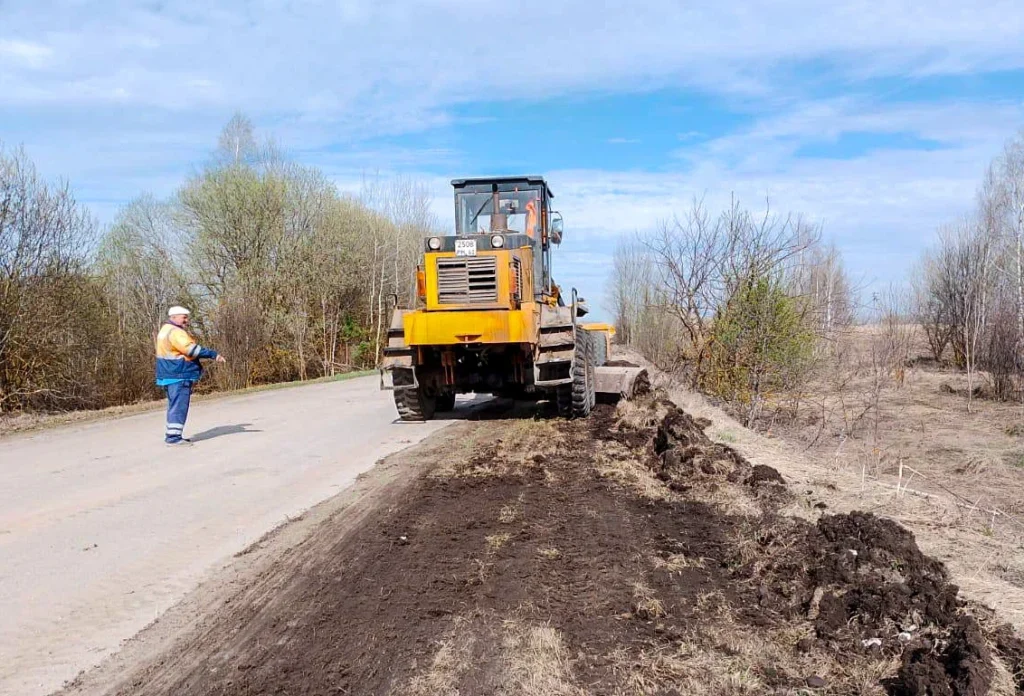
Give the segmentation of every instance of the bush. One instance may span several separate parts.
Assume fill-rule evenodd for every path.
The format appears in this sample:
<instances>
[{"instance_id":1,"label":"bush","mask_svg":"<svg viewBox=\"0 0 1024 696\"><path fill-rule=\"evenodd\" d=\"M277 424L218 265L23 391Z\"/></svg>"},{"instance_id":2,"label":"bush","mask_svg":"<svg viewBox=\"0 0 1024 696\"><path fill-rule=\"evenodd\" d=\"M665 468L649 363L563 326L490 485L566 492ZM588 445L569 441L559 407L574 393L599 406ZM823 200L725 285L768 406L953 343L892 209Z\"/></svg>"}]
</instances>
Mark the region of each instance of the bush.
<instances>
[{"instance_id":1,"label":"bush","mask_svg":"<svg viewBox=\"0 0 1024 696\"><path fill-rule=\"evenodd\" d=\"M703 389L722 398L745 406L748 426L757 418L764 400L773 392L790 388L805 374L811 363L816 340L814 332L807 327L796 299L787 295L781 283L769 277L760 277L742 284L728 301L717 310L712 326L706 366L699 378Z\"/></svg>"}]
</instances>

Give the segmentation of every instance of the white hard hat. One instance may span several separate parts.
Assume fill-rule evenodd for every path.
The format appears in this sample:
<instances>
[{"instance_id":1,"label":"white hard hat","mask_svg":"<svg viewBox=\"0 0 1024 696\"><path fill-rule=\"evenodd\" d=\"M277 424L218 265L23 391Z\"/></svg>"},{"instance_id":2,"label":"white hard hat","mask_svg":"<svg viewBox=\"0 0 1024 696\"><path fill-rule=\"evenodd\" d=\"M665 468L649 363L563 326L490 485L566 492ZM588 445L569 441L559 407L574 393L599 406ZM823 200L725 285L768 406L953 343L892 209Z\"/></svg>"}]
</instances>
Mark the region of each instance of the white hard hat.
<instances>
[{"instance_id":1,"label":"white hard hat","mask_svg":"<svg viewBox=\"0 0 1024 696\"><path fill-rule=\"evenodd\" d=\"M171 306L168 311L168 316L183 315L189 315L190 311L184 307L178 306Z\"/></svg>"}]
</instances>

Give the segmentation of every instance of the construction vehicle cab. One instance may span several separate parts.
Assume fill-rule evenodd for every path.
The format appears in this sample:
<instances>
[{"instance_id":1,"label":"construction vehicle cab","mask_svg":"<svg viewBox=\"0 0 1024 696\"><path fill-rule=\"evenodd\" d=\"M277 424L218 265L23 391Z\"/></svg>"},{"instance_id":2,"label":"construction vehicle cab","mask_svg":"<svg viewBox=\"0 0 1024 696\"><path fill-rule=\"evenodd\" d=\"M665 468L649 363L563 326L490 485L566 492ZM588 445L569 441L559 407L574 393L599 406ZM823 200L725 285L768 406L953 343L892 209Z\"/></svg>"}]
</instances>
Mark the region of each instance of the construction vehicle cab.
<instances>
[{"instance_id":1,"label":"construction vehicle cab","mask_svg":"<svg viewBox=\"0 0 1024 696\"><path fill-rule=\"evenodd\" d=\"M564 416L586 416L594 404L597 362L593 355L596 338L577 321L588 311L574 290L566 299L552 277L552 250L562 239L561 216L552 210L553 194L542 176L454 179L455 234L425 238L422 262L417 270L415 300L410 307L394 308L381 367L381 388L393 389L396 406L402 420L429 420L436 410L451 410L457 393L474 392L529 398L553 397Z\"/></svg>"}]
</instances>

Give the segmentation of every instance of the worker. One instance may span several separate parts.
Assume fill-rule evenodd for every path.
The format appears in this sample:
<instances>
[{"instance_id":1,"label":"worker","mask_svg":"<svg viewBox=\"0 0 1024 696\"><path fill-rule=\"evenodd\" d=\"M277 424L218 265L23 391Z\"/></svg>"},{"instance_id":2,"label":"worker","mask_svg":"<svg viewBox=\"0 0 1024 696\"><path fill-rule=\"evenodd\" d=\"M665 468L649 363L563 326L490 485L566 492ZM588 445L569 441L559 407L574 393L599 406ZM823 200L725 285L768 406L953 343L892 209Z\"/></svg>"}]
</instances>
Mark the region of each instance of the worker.
<instances>
[{"instance_id":1,"label":"worker","mask_svg":"<svg viewBox=\"0 0 1024 696\"><path fill-rule=\"evenodd\" d=\"M526 234L532 238L534 238L536 234L537 218L537 200L531 200L526 204L527 216L525 230Z\"/></svg>"},{"instance_id":2,"label":"worker","mask_svg":"<svg viewBox=\"0 0 1024 696\"><path fill-rule=\"evenodd\" d=\"M187 331L191 311L181 306L169 307L167 321L162 327L156 339L156 384L164 389L168 398L165 443L171 446L192 445L191 440L183 437L193 386L202 376L203 370L200 360L211 359L223 364L226 360L214 350L200 346Z\"/></svg>"}]
</instances>

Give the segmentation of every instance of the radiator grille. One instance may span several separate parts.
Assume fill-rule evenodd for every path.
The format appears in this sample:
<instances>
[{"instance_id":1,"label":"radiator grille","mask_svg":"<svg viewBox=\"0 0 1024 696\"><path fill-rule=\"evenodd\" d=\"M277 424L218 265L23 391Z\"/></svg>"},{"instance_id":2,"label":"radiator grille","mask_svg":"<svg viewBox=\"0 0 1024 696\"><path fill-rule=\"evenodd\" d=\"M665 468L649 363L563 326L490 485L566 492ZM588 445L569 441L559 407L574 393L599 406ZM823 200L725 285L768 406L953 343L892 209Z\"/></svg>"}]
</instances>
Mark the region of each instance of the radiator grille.
<instances>
[{"instance_id":1,"label":"radiator grille","mask_svg":"<svg viewBox=\"0 0 1024 696\"><path fill-rule=\"evenodd\" d=\"M496 256L479 256L477 257L437 259L437 267L439 304L495 304L498 298Z\"/></svg>"}]
</instances>

